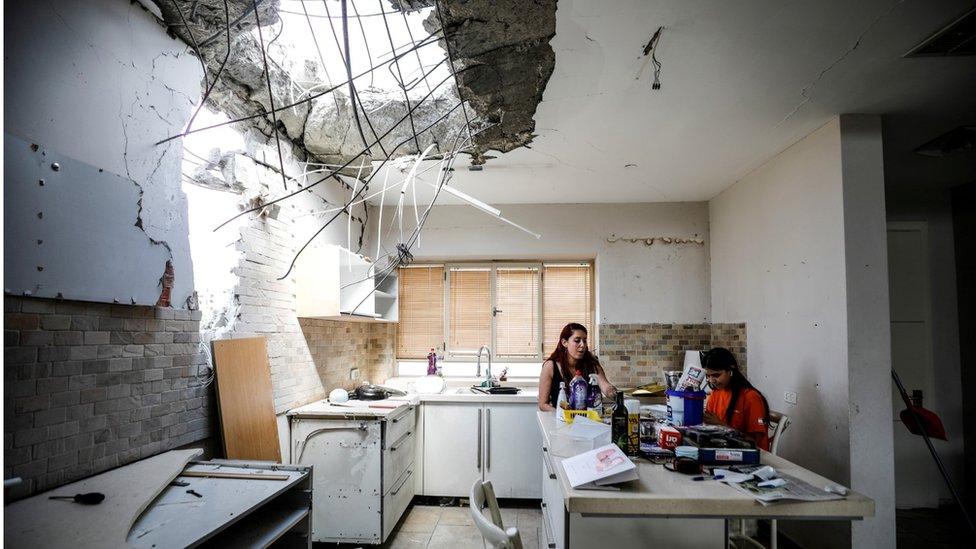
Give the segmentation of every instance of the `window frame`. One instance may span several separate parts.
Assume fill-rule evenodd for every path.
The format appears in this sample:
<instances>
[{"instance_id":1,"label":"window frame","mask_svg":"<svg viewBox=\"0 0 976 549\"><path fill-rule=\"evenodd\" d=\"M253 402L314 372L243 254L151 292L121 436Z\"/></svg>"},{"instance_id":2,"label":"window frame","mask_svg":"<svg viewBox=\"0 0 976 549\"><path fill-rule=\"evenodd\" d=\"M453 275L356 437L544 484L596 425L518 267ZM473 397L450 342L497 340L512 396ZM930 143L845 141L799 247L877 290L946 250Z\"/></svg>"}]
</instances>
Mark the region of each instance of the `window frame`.
<instances>
[{"instance_id":1,"label":"window frame","mask_svg":"<svg viewBox=\"0 0 976 549\"><path fill-rule=\"evenodd\" d=\"M488 269L490 273L489 282L490 305L492 312L490 327L490 340L488 344L492 352L492 361L501 363L506 362L523 362L540 360L544 349L543 334L543 322L544 314L542 309L543 299L543 262L539 261L532 262L520 261L495 261L491 262L444 262L445 279L444 284L444 354L445 360L461 362L466 362L477 358L477 351L451 349L449 345L451 330L451 274L452 269ZM537 354L533 356L513 356L495 357L495 351L497 344L497 294L497 272L499 268L504 269L536 269L538 290L536 307L538 311L538 317L536 321L536 328L539 339L539 346Z\"/></svg>"}]
</instances>

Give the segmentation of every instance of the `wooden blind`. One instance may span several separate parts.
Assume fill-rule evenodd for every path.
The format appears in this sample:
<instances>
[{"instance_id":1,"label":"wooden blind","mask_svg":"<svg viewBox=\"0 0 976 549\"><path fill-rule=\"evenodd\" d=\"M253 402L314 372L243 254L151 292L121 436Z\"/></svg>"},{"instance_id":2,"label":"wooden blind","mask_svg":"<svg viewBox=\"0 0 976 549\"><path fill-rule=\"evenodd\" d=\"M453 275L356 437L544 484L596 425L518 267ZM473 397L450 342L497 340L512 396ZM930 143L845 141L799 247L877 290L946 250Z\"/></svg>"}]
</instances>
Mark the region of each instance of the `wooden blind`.
<instances>
[{"instance_id":1,"label":"wooden blind","mask_svg":"<svg viewBox=\"0 0 976 549\"><path fill-rule=\"evenodd\" d=\"M443 292L444 266L418 266L399 268L399 323L397 329L397 347L396 354L398 358L425 358L431 348L439 348L444 341L443 310L444 290Z\"/></svg>"},{"instance_id":2,"label":"wooden blind","mask_svg":"<svg viewBox=\"0 0 976 549\"><path fill-rule=\"evenodd\" d=\"M496 272L496 306L499 311L496 317L496 347L493 349L498 357L536 357L540 351L539 330L539 268L498 268Z\"/></svg>"},{"instance_id":3,"label":"wooden blind","mask_svg":"<svg viewBox=\"0 0 976 549\"><path fill-rule=\"evenodd\" d=\"M589 330L593 331L592 285L591 266L587 264L572 264L568 265L548 264L544 266L543 309L544 313L543 324L544 355L547 356L555 349L561 329L570 322L576 322L584 325Z\"/></svg>"},{"instance_id":4,"label":"wooden blind","mask_svg":"<svg viewBox=\"0 0 976 549\"><path fill-rule=\"evenodd\" d=\"M449 286L450 290L450 332L448 342L449 350L454 353L474 353L484 344L491 345L491 272L491 268L459 267L452 267L449 272L450 282Z\"/></svg>"}]
</instances>

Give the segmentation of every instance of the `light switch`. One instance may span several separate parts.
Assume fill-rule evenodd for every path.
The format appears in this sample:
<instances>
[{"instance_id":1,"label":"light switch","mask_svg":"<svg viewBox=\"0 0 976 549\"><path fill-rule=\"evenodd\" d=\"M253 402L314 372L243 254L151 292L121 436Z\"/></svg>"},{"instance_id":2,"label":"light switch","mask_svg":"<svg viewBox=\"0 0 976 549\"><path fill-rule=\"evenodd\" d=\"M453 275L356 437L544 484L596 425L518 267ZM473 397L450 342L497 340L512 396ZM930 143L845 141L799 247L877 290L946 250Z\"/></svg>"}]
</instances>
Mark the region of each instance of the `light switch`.
<instances>
[{"instance_id":1,"label":"light switch","mask_svg":"<svg viewBox=\"0 0 976 549\"><path fill-rule=\"evenodd\" d=\"M359 379L360 375L360 372L358 368L351 368L349 372L349 378L350 380L354 380Z\"/></svg>"},{"instance_id":2,"label":"light switch","mask_svg":"<svg viewBox=\"0 0 976 549\"><path fill-rule=\"evenodd\" d=\"M797 392L788 391L784 393L784 400L787 404L796 405L797 403Z\"/></svg>"}]
</instances>

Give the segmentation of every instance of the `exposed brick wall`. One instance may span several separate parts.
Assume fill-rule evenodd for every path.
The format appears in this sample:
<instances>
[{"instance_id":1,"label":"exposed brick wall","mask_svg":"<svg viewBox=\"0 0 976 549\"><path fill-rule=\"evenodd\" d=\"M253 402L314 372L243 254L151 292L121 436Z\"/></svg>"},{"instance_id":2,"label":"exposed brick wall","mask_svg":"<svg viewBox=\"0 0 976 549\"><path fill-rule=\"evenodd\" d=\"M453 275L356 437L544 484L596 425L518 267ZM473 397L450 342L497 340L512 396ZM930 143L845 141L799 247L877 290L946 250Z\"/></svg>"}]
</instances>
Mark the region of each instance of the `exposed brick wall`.
<instances>
[{"instance_id":1,"label":"exposed brick wall","mask_svg":"<svg viewBox=\"0 0 976 549\"><path fill-rule=\"evenodd\" d=\"M5 297L4 410L4 477L21 476L27 484L22 493L36 492L212 436L216 422L212 388L202 387L196 377L197 367L206 363L206 356L198 352L199 312L177 309L61 301L23 297Z\"/></svg>"},{"instance_id":2,"label":"exposed brick wall","mask_svg":"<svg viewBox=\"0 0 976 549\"><path fill-rule=\"evenodd\" d=\"M275 410L279 415L291 408L324 398L327 394L321 375L321 368L317 368L296 314L296 285L294 276L277 280L287 270L295 249L295 239L288 221L263 217L252 218L246 227L242 228L236 246L243 256L233 272L239 279L234 289L236 305L231 322L232 330L219 333L218 338L265 336L267 341Z\"/></svg>"},{"instance_id":3,"label":"exposed brick wall","mask_svg":"<svg viewBox=\"0 0 976 549\"><path fill-rule=\"evenodd\" d=\"M744 369L746 362L746 347L745 324L718 324L700 323L696 324L602 324L599 331L600 349L600 359L611 381L619 387L633 387L656 381L663 382L663 371L682 369L685 351L706 349L716 346L728 346L735 354Z\"/></svg>"}]
</instances>

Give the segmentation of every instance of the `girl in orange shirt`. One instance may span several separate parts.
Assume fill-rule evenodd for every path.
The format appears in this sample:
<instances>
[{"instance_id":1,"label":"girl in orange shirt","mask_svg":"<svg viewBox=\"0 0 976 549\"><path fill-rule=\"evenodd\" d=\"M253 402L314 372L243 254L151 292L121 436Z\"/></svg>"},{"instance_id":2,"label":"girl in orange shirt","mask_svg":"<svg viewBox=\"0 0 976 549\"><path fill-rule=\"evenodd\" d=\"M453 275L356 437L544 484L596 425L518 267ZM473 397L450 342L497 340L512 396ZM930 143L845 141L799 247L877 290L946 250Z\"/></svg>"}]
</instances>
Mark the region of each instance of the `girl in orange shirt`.
<instances>
[{"instance_id":1,"label":"girl in orange shirt","mask_svg":"<svg viewBox=\"0 0 976 549\"><path fill-rule=\"evenodd\" d=\"M761 449L769 451L768 427L769 423L769 407L766 399L746 378L740 371L734 355L728 349L717 347L702 354L701 363L706 372L706 378L713 390L706 403L704 419L706 423L726 425L743 433Z\"/></svg>"}]
</instances>

